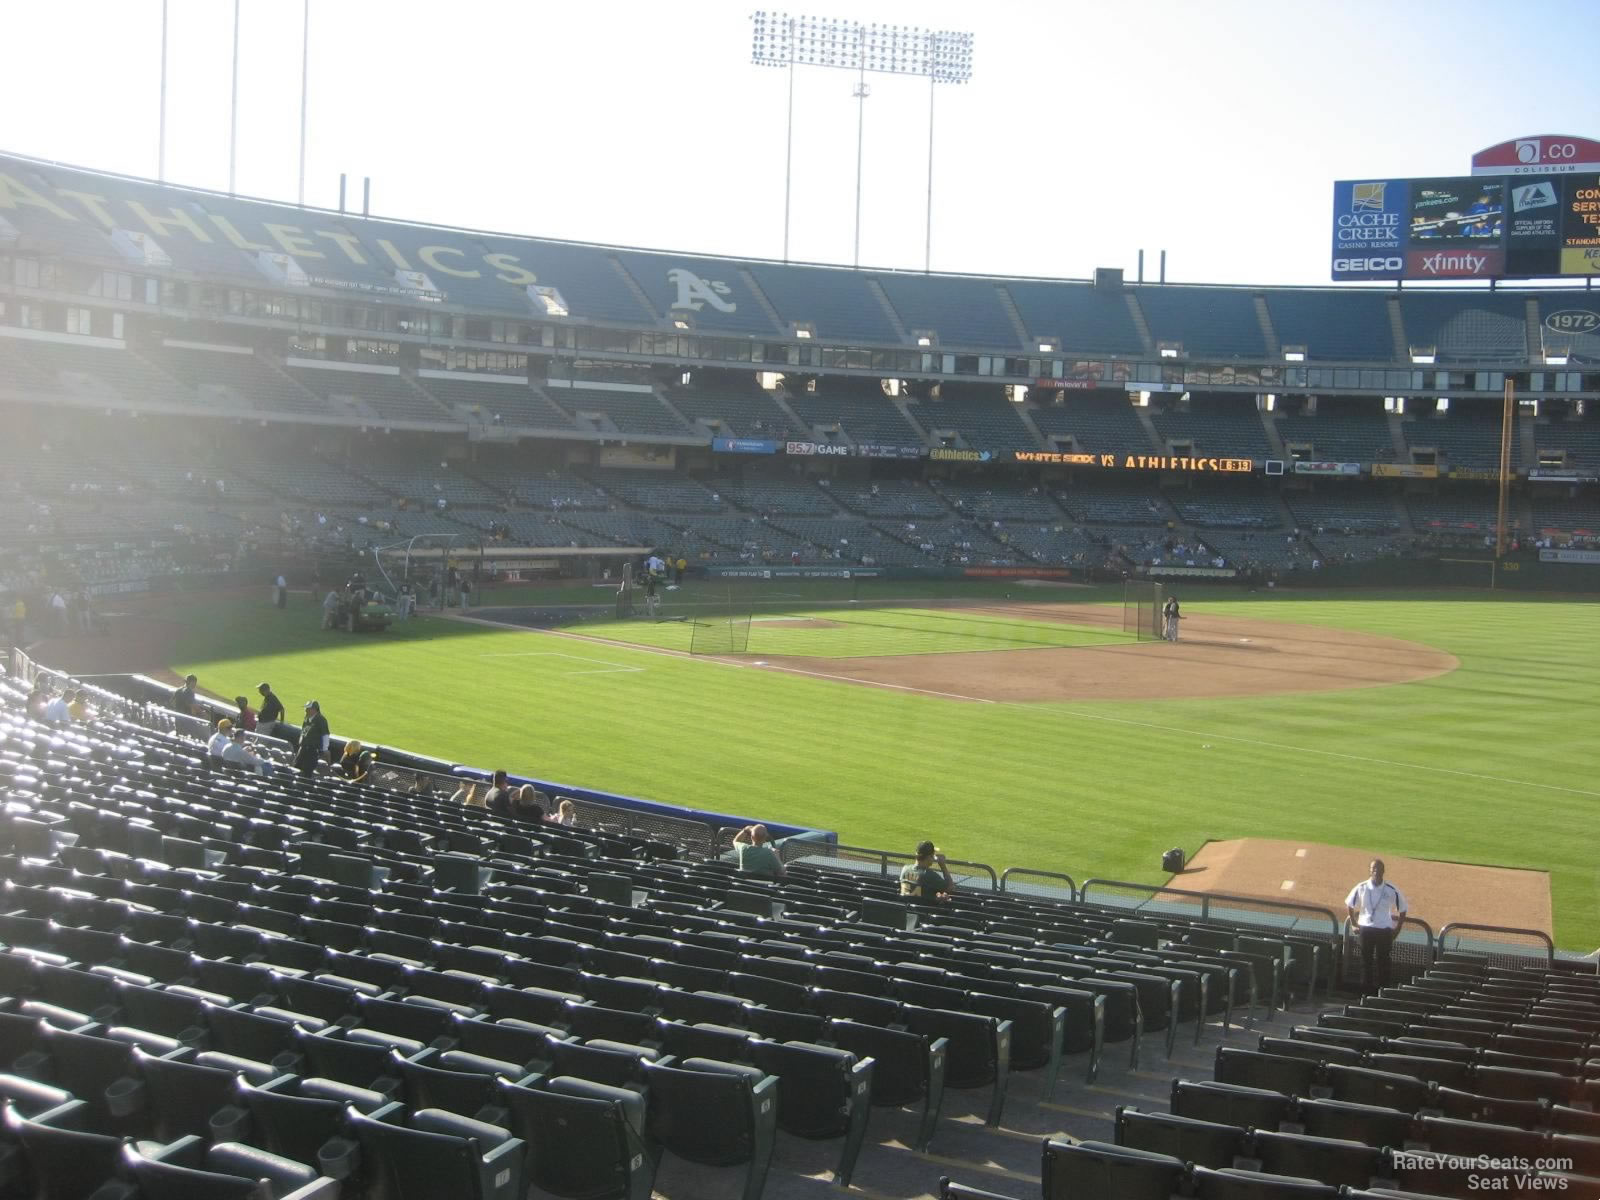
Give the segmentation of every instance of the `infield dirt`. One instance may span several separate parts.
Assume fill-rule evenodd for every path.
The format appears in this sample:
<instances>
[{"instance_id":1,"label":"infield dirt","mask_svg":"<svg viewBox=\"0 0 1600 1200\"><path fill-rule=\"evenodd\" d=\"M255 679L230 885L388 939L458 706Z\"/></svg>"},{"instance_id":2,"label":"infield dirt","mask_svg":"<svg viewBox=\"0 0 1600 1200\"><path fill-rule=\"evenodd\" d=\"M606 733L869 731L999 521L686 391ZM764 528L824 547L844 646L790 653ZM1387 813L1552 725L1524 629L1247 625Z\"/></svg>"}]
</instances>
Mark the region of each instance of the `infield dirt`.
<instances>
[{"instance_id":1,"label":"infield dirt","mask_svg":"<svg viewBox=\"0 0 1600 1200\"><path fill-rule=\"evenodd\" d=\"M1353 631L1275 621L1197 614L1183 619L1181 640L1008 650L856 657L841 659L795 656L761 657L766 666L836 679L935 693L957 699L1001 701L1061 701L1216 698L1333 691L1417 681L1453 671L1459 664L1455 656L1419 643ZM1115 606L989 605L962 609L975 615L1077 624L1120 625L1121 609ZM726 661L746 662L749 656Z\"/></svg>"}]
</instances>

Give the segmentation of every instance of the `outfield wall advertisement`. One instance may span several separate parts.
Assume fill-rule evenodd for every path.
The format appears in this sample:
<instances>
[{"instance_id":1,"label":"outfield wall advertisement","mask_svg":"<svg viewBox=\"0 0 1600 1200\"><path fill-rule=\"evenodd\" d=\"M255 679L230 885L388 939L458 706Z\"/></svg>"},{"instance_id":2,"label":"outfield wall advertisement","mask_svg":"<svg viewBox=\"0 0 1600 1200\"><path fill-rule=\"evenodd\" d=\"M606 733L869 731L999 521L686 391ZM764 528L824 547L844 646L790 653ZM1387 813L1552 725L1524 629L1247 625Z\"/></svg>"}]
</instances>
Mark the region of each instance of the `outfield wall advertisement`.
<instances>
[{"instance_id":1,"label":"outfield wall advertisement","mask_svg":"<svg viewBox=\"0 0 1600 1200\"><path fill-rule=\"evenodd\" d=\"M1600 171L1335 182L1331 274L1334 280L1434 280L1539 277L1600 274Z\"/></svg>"}]
</instances>

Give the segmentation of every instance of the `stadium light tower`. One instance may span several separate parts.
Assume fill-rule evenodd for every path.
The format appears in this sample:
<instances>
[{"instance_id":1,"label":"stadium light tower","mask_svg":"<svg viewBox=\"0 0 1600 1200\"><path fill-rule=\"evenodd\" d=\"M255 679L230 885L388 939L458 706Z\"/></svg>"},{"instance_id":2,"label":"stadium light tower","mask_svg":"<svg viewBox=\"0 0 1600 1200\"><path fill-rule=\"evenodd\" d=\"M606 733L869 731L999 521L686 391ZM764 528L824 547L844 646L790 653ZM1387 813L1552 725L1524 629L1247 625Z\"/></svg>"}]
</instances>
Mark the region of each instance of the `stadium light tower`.
<instances>
[{"instance_id":1,"label":"stadium light tower","mask_svg":"<svg viewBox=\"0 0 1600 1200\"><path fill-rule=\"evenodd\" d=\"M858 77L854 92L858 106L854 265L860 266L860 233L865 99L871 94L865 78L868 72L924 77L929 80L929 137L925 253L925 270L931 269L931 229L935 96L940 83L963 84L972 78L973 33L795 15L781 11L761 10L753 14L752 63L789 69L785 183L784 260L788 260L791 203L794 71L802 65L853 71Z\"/></svg>"},{"instance_id":2,"label":"stadium light tower","mask_svg":"<svg viewBox=\"0 0 1600 1200\"><path fill-rule=\"evenodd\" d=\"M158 182L165 182L166 168L166 134L167 112L168 62L168 0L162 0L158 134Z\"/></svg>"}]
</instances>

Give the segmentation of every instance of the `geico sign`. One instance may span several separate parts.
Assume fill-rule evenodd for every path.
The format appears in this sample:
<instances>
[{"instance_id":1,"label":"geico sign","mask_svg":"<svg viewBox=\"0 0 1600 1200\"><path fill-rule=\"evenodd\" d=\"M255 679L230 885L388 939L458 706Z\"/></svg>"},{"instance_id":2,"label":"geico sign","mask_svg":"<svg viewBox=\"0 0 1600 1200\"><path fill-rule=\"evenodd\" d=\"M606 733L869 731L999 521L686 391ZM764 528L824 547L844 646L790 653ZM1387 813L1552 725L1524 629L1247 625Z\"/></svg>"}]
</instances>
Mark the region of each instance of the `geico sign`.
<instances>
[{"instance_id":1,"label":"geico sign","mask_svg":"<svg viewBox=\"0 0 1600 1200\"><path fill-rule=\"evenodd\" d=\"M1399 257L1361 257L1357 258L1336 258L1333 262L1333 271L1338 272L1358 272L1399 271L1403 269L1403 259Z\"/></svg>"}]
</instances>

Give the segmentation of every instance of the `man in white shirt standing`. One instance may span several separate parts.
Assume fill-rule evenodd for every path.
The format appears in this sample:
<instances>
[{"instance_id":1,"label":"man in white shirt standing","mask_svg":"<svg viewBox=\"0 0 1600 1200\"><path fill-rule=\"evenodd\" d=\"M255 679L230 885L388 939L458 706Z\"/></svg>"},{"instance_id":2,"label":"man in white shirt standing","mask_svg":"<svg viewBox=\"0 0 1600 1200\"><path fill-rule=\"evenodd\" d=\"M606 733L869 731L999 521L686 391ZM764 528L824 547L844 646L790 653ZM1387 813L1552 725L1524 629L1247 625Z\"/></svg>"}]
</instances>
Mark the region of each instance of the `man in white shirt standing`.
<instances>
[{"instance_id":1,"label":"man in white shirt standing","mask_svg":"<svg viewBox=\"0 0 1600 1200\"><path fill-rule=\"evenodd\" d=\"M1407 904L1399 889L1384 879L1385 865L1382 860L1374 860L1371 864L1369 877L1352 888L1346 899L1349 916L1356 928L1361 948L1363 993L1372 993L1374 980L1374 960L1376 960L1377 987L1389 985L1391 946L1407 913Z\"/></svg>"}]
</instances>

